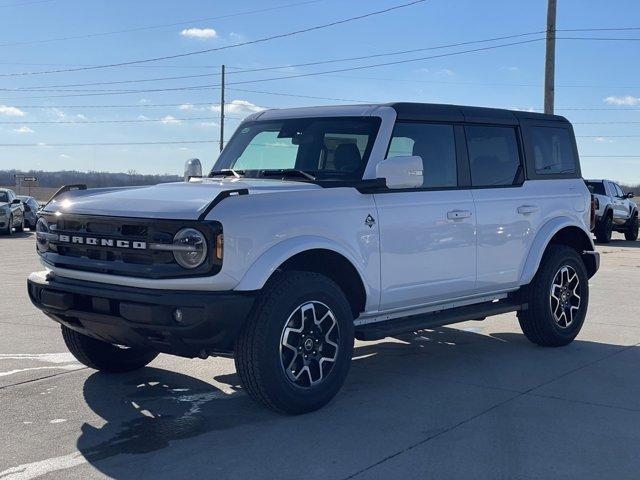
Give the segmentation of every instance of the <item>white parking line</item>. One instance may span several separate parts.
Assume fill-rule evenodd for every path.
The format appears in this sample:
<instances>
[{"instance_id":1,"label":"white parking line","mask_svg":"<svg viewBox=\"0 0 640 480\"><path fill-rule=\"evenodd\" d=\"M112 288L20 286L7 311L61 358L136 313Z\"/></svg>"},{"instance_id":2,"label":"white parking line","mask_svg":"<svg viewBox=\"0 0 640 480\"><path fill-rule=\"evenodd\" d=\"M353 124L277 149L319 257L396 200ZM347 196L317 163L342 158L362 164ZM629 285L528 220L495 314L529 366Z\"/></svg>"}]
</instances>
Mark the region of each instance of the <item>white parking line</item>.
<instances>
[{"instance_id":1,"label":"white parking line","mask_svg":"<svg viewBox=\"0 0 640 480\"><path fill-rule=\"evenodd\" d=\"M63 456L55 457L10 468L0 473L0 480L30 480L44 475L53 472L71 468L87 463L85 458L79 451Z\"/></svg>"},{"instance_id":2,"label":"white parking line","mask_svg":"<svg viewBox=\"0 0 640 480\"><path fill-rule=\"evenodd\" d=\"M45 366L38 366L19 368L15 368L11 370L0 372L0 377L8 376L23 372L54 369L61 370L74 370L82 368L82 365L75 359L71 353L67 352L63 353L26 354L0 354L0 361L4 360L21 361L35 361L50 364Z\"/></svg>"}]
</instances>

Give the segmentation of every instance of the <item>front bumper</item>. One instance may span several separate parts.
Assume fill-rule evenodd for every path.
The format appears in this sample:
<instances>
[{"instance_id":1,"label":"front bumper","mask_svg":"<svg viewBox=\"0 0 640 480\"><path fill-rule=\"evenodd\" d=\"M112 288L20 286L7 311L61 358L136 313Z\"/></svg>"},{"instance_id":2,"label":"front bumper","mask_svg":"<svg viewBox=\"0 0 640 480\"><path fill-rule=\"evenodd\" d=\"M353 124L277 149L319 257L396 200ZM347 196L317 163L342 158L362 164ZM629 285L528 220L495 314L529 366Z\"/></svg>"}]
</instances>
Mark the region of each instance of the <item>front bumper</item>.
<instances>
[{"instance_id":1,"label":"front bumper","mask_svg":"<svg viewBox=\"0 0 640 480\"><path fill-rule=\"evenodd\" d=\"M211 355L229 355L233 353L233 343L242 328L256 297L253 292L211 292L146 289L88 282L53 276L46 272L36 272L28 278L28 293L33 304L55 321L81 333L110 343L131 346L142 346L166 353L188 357ZM177 308L181 311L180 322L176 321L175 314Z\"/></svg>"}]
</instances>

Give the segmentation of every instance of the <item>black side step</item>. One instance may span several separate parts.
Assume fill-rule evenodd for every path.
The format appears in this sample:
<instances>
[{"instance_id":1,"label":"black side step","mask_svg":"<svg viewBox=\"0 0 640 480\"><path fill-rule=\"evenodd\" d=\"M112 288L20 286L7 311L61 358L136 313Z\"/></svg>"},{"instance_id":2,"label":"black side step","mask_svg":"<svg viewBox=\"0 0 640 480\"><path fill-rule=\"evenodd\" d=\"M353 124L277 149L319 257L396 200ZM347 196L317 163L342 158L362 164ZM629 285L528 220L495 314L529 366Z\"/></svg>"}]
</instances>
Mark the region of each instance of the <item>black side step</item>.
<instances>
[{"instance_id":1,"label":"black side step","mask_svg":"<svg viewBox=\"0 0 640 480\"><path fill-rule=\"evenodd\" d=\"M527 307L516 300L506 299L501 301L481 303L405 317L356 326L355 337L360 340L378 340L386 337L423 329L430 329L450 324L472 320L480 320L486 317L525 309Z\"/></svg>"}]
</instances>

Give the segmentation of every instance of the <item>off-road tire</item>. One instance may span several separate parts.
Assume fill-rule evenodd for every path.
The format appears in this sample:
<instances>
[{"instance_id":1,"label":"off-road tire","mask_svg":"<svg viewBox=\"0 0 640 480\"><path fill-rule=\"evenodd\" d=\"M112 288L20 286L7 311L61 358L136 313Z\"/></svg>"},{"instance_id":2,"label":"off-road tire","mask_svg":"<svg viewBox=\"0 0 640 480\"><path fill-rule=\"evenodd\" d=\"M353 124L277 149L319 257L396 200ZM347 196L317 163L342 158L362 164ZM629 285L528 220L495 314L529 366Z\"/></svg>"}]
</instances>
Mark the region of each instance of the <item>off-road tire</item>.
<instances>
[{"instance_id":1,"label":"off-road tire","mask_svg":"<svg viewBox=\"0 0 640 480\"><path fill-rule=\"evenodd\" d=\"M527 308L518 312L518 320L523 333L531 342L543 346L557 347L566 345L573 341L581 329L587 312L589 295L588 278L585 266L581 258L575 250L567 246L561 245L550 245L544 255L534 279L523 291L524 299L528 304ZM556 321L552 312L550 296L551 286L557 273L564 266L569 266L577 274L580 285L580 306L571 324L565 328L561 328Z\"/></svg>"},{"instance_id":2,"label":"off-road tire","mask_svg":"<svg viewBox=\"0 0 640 480\"><path fill-rule=\"evenodd\" d=\"M607 214L598 224L595 230L595 234L597 242L605 244L610 242L612 234L613 226L613 220L611 214Z\"/></svg>"},{"instance_id":3,"label":"off-road tire","mask_svg":"<svg viewBox=\"0 0 640 480\"><path fill-rule=\"evenodd\" d=\"M301 414L317 410L332 400L343 384L350 366L354 339L353 313L343 291L330 279L317 273L307 272L285 271L270 280L260 294L244 327L235 344L235 365L243 386L252 399L280 413ZM339 329L338 347L335 362L326 377L317 384L304 388L297 386L288 378L282 363L281 343L284 329L294 312L301 306L312 302L320 302L329 308Z\"/></svg>"},{"instance_id":4,"label":"off-road tire","mask_svg":"<svg viewBox=\"0 0 640 480\"><path fill-rule=\"evenodd\" d=\"M638 238L639 230L639 226L638 215L636 214L631 218L628 228L624 233L626 240L631 241L636 241Z\"/></svg>"},{"instance_id":5,"label":"off-road tire","mask_svg":"<svg viewBox=\"0 0 640 480\"><path fill-rule=\"evenodd\" d=\"M136 347L124 348L86 336L65 326L62 326L62 336L67 347L74 357L81 363L92 369L112 373L122 373L136 370L145 366L158 356L158 352L141 347Z\"/></svg>"}]
</instances>

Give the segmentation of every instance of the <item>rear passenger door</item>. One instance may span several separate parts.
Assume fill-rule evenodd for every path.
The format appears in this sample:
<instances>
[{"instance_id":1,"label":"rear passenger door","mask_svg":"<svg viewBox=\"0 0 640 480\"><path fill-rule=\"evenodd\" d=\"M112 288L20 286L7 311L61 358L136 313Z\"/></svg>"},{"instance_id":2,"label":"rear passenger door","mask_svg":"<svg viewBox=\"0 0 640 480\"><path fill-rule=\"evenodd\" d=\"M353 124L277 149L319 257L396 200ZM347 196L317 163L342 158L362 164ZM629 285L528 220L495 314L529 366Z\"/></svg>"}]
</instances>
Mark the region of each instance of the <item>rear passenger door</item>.
<instances>
[{"instance_id":1,"label":"rear passenger door","mask_svg":"<svg viewBox=\"0 0 640 480\"><path fill-rule=\"evenodd\" d=\"M497 291L509 288L517 283L523 260L526 256L533 237L532 232L540 210L537 200L526 196L524 186L524 167L522 150L518 129L510 125L466 125L465 129L472 189L477 216L477 288L479 293Z\"/></svg>"},{"instance_id":2,"label":"rear passenger door","mask_svg":"<svg viewBox=\"0 0 640 480\"><path fill-rule=\"evenodd\" d=\"M416 306L467 295L474 292L476 271L475 214L473 201L468 185L468 175L457 160L465 158L456 145L464 144L464 132L461 126L449 124L410 122L398 122L395 126L387 157L417 155L422 158L424 182L421 188L401 190L386 190L374 195L379 218L381 261L381 310L387 310L403 307Z\"/></svg>"}]
</instances>

